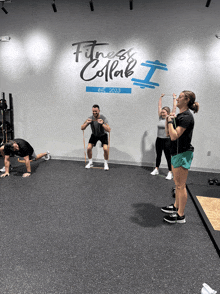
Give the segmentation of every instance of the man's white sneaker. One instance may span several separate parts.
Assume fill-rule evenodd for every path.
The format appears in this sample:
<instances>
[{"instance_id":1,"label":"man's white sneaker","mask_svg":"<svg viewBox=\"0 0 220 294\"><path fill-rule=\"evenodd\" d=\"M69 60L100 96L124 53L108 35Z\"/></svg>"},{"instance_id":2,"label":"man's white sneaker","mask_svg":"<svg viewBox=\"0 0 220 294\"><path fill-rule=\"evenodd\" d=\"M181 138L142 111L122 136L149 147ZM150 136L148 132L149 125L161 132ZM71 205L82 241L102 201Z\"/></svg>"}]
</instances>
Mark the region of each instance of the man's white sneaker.
<instances>
[{"instance_id":1,"label":"man's white sneaker","mask_svg":"<svg viewBox=\"0 0 220 294\"><path fill-rule=\"evenodd\" d=\"M5 165L1 170L0 168L0 172L4 173L5 171Z\"/></svg>"},{"instance_id":2,"label":"man's white sneaker","mask_svg":"<svg viewBox=\"0 0 220 294\"><path fill-rule=\"evenodd\" d=\"M5 165L1 170L0 168L0 172L5 173ZM10 164L9 171L13 170L12 169L11 165Z\"/></svg>"},{"instance_id":3,"label":"man's white sneaker","mask_svg":"<svg viewBox=\"0 0 220 294\"><path fill-rule=\"evenodd\" d=\"M158 169L155 168L151 173L151 175L158 175L159 173Z\"/></svg>"},{"instance_id":4,"label":"man's white sneaker","mask_svg":"<svg viewBox=\"0 0 220 294\"><path fill-rule=\"evenodd\" d=\"M107 163L105 163L104 166L104 170L109 170L109 167Z\"/></svg>"},{"instance_id":5,"label":"man's white sneaker","mask_svg":"<svg viewBox=\"0 0 220 294\"><path fill-rule=\"evenodd\" d=\"M173 175L172 172L169 171L166 178L168 180L172 180L173 179Z\"/></svg>"},{"instance_id":6,"label":"man's white sneaker","mask_svg":"<svg viewBox=\"0 0 220 294\"><path fill-rule=\"evenodd\" d=\"M47 155L43 158L46 160L50 160L51 158L50 152L48 151L47 150Z\"/></svg>"},{"instance_id":7,"label":"man's white sneaker","mask_svg":"<svg viewBox=\"0 0 220 294\"><path fill-rule=\"evenodd\" d=\"M93 163L89 163L84 167L87 169L91 169L89 168L93 167Z\"/></svg>"}]
</instances>

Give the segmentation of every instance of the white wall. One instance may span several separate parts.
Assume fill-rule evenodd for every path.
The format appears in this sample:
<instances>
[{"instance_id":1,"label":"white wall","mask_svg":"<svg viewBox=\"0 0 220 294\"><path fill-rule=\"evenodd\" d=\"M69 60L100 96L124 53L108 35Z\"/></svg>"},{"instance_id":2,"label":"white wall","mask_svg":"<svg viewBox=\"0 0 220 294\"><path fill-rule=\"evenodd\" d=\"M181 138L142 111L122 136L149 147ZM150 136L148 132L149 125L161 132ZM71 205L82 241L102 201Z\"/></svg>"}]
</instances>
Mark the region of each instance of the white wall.
<instances>
[{"instance_id":1,"label":"white wall","mask_svg":"<svg viewBox=\"0 0 220 294\"><path fill-rule=\"evenodd\" d=\"M154 146L157 130L157 103L161 93L171 94L174 92L178 94L183 90L195 91L201 109L195 116L195 127L193 141L195 152L192 168L199 170L219 170L219 151L220 139L218 135L219 116L220 42L215 36L220 30L219 20L220 6L219 1L213 1L208 9L205 5L206 1L196 0L153 0L134 0L134 11L129 11L129 0L93 0L95 11L91 13L88 0L56 1L58 12L53 13L50 1L19 0L4 5L9 12L6 16L1 10L0 25L0 36L9 35L11 38L10 42L0 43L0 92L12 93L14 98L15 137L20 137L30 141L37 153L49 149L54 158L84 159L82 132L79 127L91 113L91 108L94 103L100 104L101 111L108 119L112 129L111 136L110 162L150 165L155 165L155 153ZM78 63L75 59L73 43L94 40L100 43L108 43L109 45L96 47L106 53L132 48L137 63L133 70L134 74L127 78L116 77L106 82L103 76L90 81L84 81L80 76L80 72L89 60L81 53ZM140 65L148 60L153 61L157 60L167 65L168 71L156 70L151 80L160 84L155 89L141 88L132 84L131 78L144 79L151 69ZM102 93L94 93L86 92L86 86L95 87L108 87L131 88L132 94ZM164 98L164 105L172 106L172 96ZM118 68L124 70L127 64L127 60L119 62ZM102 67L109 59L100 59L97 69ZM94 75L94 68L87 72L86 77ZM91 133L88 128L85 133L87 141ZM93 157L99 157L96 150ZM211 156L207 156L207 151L211 151ZM164 157L162 163L166 165Z\"/></svg>"}]
</instances>

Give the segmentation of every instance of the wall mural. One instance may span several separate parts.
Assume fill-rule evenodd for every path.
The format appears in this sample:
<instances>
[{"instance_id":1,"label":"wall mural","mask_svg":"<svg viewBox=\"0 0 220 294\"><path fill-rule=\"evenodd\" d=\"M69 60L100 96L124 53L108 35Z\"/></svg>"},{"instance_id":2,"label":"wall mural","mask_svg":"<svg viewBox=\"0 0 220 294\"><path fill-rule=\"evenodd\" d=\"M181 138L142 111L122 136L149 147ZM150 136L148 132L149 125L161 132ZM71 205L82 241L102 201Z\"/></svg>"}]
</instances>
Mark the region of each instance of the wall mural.
<instances>
[{"instance_id":1,"label":"wall mural","mask_svg":"<svg viewBox=\"0 0 220 294\"><path fill-rule=\"evenodd\" d=\"M151 79L153 75L157 68L158 69L167 71L168 70L166 64L161 64L159 60L157 60L153 62L151 61L146 61L146 63L142 63L141 65L143 66L150 67L150 69L147 75L144 80L138 79L133 78L131 81L134 81L133 85L140 86L140 88L144 89L146 88L150 88L155 89L156 86L159 86L159 83L150 82L150 78Z\"/></svg>"},{"instance_id":2,"label":"wall mural","mask_svg":"<svg viewBox=\"0 0 220 294\"><path fill-rule=\"evenodd\" d=\"M101 81L106 83L119 77L123 79L131 76L135 73L134 69L136 68L137 64L137 59L134 58L136 53L133 48L126 49L122 49L116 52L112 51L106 52L106 47L110 43L98 43L96 39L92 41L84 41L71 44L75 50L73 54L75 55L75 62L79 62L82 57L88 60L81 70L80 73L80 78L85 81L92 81L96 79L100 79ZM150 67L150 69L145 78L146 79L140 79L132 78L131 80L134 86L138 86L142 89L149 88L154 89L159 86L159 83L152 82L150 81L156 69L167 71L167 65L159 62L161 61L157 60L155 61L146 61L145 63L141 63L141 66ZM102 87L86 87L86 92L111 93L127 94L131 94L131 88L107 87L100 86ZM100 47L105 49L100 51ZM103 61L105 62L103 67Z\"/></svg>"}]
</instances>

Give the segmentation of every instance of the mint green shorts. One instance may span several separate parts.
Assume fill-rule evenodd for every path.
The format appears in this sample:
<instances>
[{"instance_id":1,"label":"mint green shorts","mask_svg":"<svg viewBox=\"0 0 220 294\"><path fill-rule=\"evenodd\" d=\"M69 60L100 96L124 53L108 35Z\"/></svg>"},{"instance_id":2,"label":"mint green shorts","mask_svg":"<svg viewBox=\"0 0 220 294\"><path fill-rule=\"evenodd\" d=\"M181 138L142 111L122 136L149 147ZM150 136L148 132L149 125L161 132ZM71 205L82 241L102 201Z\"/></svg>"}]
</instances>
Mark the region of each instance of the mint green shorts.
<instances>
[{"instance_id":1,"label":"mint green shorts","mask_svg":"<svg viewBox=\"0 0 220 294\"><path fill-rule=\"evenodd\" d=\"M181 167L181 166L185 168L186 169L190 169L191 164L193 157L193 151L188 151L172 156L171 159L171 163L174 168Z\"/></svg>"}]
</instances>

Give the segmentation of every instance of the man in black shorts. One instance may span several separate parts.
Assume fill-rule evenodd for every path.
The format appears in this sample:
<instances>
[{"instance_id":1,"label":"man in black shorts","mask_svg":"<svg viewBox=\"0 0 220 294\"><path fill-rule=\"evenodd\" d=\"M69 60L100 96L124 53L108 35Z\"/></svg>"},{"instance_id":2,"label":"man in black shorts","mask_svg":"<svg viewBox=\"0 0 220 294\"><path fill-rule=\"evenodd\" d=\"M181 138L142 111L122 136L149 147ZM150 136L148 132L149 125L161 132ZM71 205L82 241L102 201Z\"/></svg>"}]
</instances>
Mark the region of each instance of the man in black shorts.
<instances>
[{"instance_id":1,"label":"man in black shorts","mask_svg":"<svg viewBox=\"0 0 220 294\"><path fill-rule=\"evenodd\" d=\"M85 130L89 124L91 127L92 133L88 144L87 151L89 162L89 163L84 167L88 169L93 166L92 155L92 148L96 145L97 141L101 141L103 147L104 153L104 170L109 170L108 163L108 137L107 132L110 132L110 128L107 121L106 117L100 114L100 109L99 107L96 103L92 108L93 115L89 117L81 127L81 130Z\"/></svg>"},{"instance_id":2,"label":"man in black shorts","mask_svg":"<svg viewBox=\"0 0 220 294\"><path fill-rule=\"evenodd\" d=\"M0 171L5 173L0 176L3 177L9 176L10 166L10 156L17 155L15 156L23 157L24 159L27 170L28 171L21 176L24 177L29 177L31 174L31 169L30 160L37 160L43 157L44 157L45 161L50 159L50 155L48 151L47 152L36 155L32 146L26 141L22 139L14 139L14 140L4 144L4 145L0 147L0 152L4 159L4 163L5 165Z\"/></svg>"}]
</instances>

